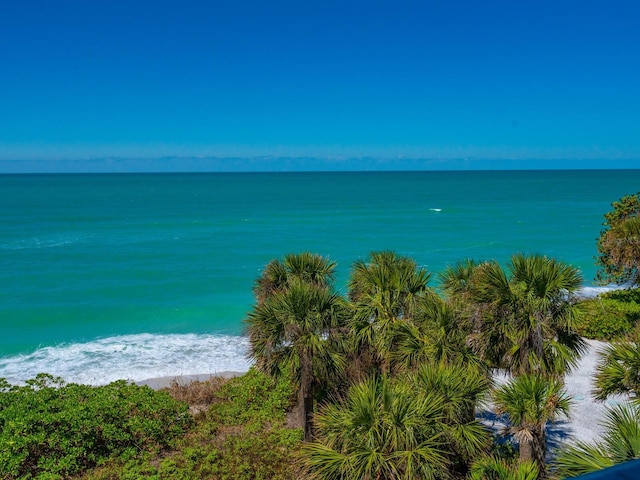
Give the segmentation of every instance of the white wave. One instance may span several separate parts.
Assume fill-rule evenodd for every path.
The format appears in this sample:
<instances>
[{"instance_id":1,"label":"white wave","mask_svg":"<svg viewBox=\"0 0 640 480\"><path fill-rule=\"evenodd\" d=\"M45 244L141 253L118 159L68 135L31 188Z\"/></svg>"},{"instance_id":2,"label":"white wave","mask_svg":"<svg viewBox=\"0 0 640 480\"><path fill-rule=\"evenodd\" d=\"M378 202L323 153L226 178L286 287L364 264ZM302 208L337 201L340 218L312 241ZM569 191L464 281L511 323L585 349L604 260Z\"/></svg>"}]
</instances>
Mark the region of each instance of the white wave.
<instances>
[{"instance_id":1,"label":"white wave","mask_svg":"<svg viewBox=\"0 0 640 480\"><path fill-rule=\"evenodd\" d=\"M443 210L440 208L431 208L428 210L435 212L440 212Z\"/></svg>"},{"instance_id":2,"label":"white wave","mask_svg":"<svg viewBox=\"0 0 640 480\"><path fill-rule=\"evenodd\" d=\"M612 284L602 286L586 286L581 288L578 295L581 298L587 299L594 298L601 294L612 291L616 290L627 289L635 286L628 284L618 285Z\"/></svg>"},{"instance_id":3,"label":"white wave","mask_svg":"<svg viewBox=\"0 0 640 480\"><path fill-rule=\"evenodd\" d=\"M139 334L105 338L86 343L66 344L42 348L30 354L12 356L0 358L0 378L6 378L11 384L21 384L41 373L48 373L60 377L68 382L96 385L102 385L121 379L135 382L156 377L187 375L228 371L247 371L252 363L245 357L248 347L248 341L245 337L225 335L172 334L168 335Z\"/></svg>"}]
</instances>

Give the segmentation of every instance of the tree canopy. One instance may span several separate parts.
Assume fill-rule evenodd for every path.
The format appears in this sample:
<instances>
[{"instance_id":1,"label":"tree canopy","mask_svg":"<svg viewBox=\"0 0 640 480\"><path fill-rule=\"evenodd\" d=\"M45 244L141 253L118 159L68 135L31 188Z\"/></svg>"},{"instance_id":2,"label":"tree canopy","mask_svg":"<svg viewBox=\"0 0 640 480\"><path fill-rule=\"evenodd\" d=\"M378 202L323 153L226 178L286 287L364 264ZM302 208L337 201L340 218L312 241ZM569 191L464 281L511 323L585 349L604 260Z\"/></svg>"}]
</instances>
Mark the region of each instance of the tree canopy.
<instances>
[{"instance_id":1,"label":"tree canopy","mask_svg":"<svg viewBox=\"0 0 640 480\"><path fill-rule=\"evenodd\" d=\"M545 256L515 254L506 270L495 261L482 263L475 267L470 277L466 303L473 321L472 332L468 339L473 349L489 362L490 366L509 370L513 374L534 373L550 376L562 376L573 367L584 349L584 343L575 330L575 321L579 313L573 294L580 288L582 281L579 271L573 267Z\"/></svg>"},{"instance_id":2,"label":"tree canopy","mask_svg":"<svg viewBox=\"0 0 640 480\"><path fill-rule=\"evenodd\" d=\"M270 262L256 282L255 292L257 303L249 313L246 320L248 334L250 341L249 356L255 360L257 369L274 376L284 373L299 384L298 421L304 428L305 440L311 440L311 415L314 409L314 396L317 385L344 367L344 361L338 349L333 346L342 323L343 299L330 287L334 263L318 255L306 253L286 255L283 263L276 260Z\"/></svg>"},{"instance_id":3,"label":"tree canopy","mask_svg":"<svg viewBox=\"0 0 640 480\"><path fill-rule=\"evenodd\" d=\"M596 263L600 268L597 273L596 280L603 284L610 283L622 284L627 283L637 284L640 278L640 192L632 195L627 195L610 205L614 208L604 216L603 228L597 243L598 254Z\"/></svg>"}]
</instances>

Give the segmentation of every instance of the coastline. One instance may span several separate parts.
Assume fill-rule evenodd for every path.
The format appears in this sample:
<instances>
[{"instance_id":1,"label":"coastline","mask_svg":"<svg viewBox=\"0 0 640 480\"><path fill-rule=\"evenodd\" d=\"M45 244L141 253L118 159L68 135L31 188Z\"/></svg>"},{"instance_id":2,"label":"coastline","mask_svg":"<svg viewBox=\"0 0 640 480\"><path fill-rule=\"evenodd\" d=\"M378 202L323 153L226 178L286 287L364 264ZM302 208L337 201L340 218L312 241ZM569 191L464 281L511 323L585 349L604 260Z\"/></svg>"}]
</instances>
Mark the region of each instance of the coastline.
<instances>
[{"instance_id":1,"label":"coastline","mask_svg":"<svg viewBox=\"0 0 640 480\"><path fill-rule=\"evenodd\" d=\"M631 176L628 172L541 172L513 173L466 172L370 174L221 175L158 175L10 177L3 178L7 202L5 225L12 226L0 243L4 321L0 365L10 356L27 355L44 348L127 335L153 334L220 333L239 335L243 329L242 319L252 304L251 286L266 263L274 258L302 248L329 256L339 264L335 284L343 289L351 264L379 246L406 255L435 274L463 258L508 260L514 252L539 252L580 268L587 286L595 275L595 243L610 202L633 190L640 180L640 170ZM151 371L130 372L139 363L136 358L124 360L120 366L111 362L103 369L137 381L155 374ZM191 365L186 354L183 367L177 364L157 375L236 369L233 365ZM47 369L59 366L53 354L41 363ZM60 376L87 381L89 376L70 375L60 367ZM20 370L16 375L0 372L0 376L23 380ZM69 357L66 370L71 370L78 357ZM166 357L156 363L165 366ZM221 204L230 208L211 208Z\"/></svg>"},{"instance_id":2,"label":"coastline","mask_svg":"<svg viewBox=\"0 0 640 480\"><path fill-rule=\"evenodd\" d=\"M578 440L591 442L600 439L604 430L602 426L608 408L627 401L627 397L619 396L614 396L603 402L595 401L591 394L593 387L593 376L601 351L609 344L596 340L587 340L587 349L575 368L565 379L565 389L572 399L572 403L569 418L561 418L554 422L550 422L547 427L549 445L554 447L566 442ZM154 377L135 382L138 385L145 385L156 390L169 387L175 382L183 386L195 381L206 381L213 377L233 378L244 375L247 371L227 370L219 372L188 375L174 375ZM498 432L504 425L501 419L492 414L488 405L487 408L478 412L478 417L485 425ZM496 383L504 383L509 379L503 375L495 375Z\"/></svg>"},{"instance_id":3,"label":"coastline","mask_svg":"<svg viewBox=\"0 0 640 480\"><path fill-rule=\"evenodd\" d=\"M625 396L613 396L606 401L600 402L593 399L591 394L593 387L593 375L601 352L608 344L604 342L593 340L587 340L587 349L574 370L565 377L565 389L572 398L572 404L569 417L550 422L547 427L549 445L554 448L562 443L580 440L589 442L599 440L604 432L602 425L608 408L627 401ZM181 385L186 385L194 381L205 381L213 377L231 378L243 375L246 371L231 370L212 373L152 377L135 383L139 385L145 385L157 390L171 386L174 381ZM505 425L500 418L495 416L488 406L484 409L479 410L478 417L484 425L497 432ZM496 375L494 378L498 384L506 382L508 378L504 375Z\"/></svg>"},{"instance_id":4,"label":"coastline","mask_svg":"<svg viewBox=\"0 0 640 480\"><path fill-rule=\"evenodd\" d=\"M82 342L72 342L40 347L32 352L0 356L0 377L5 378L11 383L20 384L42 372L62 377L67 382L101 385L120 379L139 382L158 377L183 377L211 372L246 372L252 364L247 358L248 338L240 335L187 333L183 334L137 333L98 338ZM625 286L605 286L585 285L580 292L581 298L592 298L598 294Z\"/></svg>"}]
</instances>

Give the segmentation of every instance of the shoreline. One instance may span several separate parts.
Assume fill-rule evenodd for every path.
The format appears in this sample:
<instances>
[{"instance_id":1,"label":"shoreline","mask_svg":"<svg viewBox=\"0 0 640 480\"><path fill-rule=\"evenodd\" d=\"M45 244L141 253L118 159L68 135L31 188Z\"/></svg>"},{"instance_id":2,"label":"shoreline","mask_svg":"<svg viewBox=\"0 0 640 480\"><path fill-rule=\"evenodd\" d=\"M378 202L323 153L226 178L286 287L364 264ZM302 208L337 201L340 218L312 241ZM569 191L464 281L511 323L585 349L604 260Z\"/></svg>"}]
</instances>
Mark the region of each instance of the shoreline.
<instances>
[{"instance_id":1,"label":"shoreline","mask_svg":"<svg viewBox=\"0 0 640 480\"><path fill-rule=\"evenodd\" d=\"M149 378L199 375L203 372L247 371L252 364L246 357L248 337L238 334L216 333L148 333L143 332L102 337L80 341L65 342L53 345L36 347L34 351L15 354L0 355L0 376L15 384L22 384L43 371L61 377L68 382L100 385L123 378L135 382L141 382ZM626 286L584 286L580 293L582 298L591 298L598 294Z\"/></svg>"},{"instance_id":2,"label":"shoreline","mask_svg":"<svg viewBox=\"0 0 640 480\"><path fill-rule=\"evenodd\" d=\"M572 399L569 419L562 418L547 425L549 445L553 447L563 443L578 440L590 442L601 439L604 432L603 423L608 408L629 401L627 396L612 396L604 402L598 402L592 398L593 376L601 352L609 343L585 339L587 348L574 370L565 377L565 389ZM166 361L159 367L150 364L144 365L144 371L138 370L137 379L118 374L118 368L111 370L122 362L121 354L130 349L118 349L109 351L109 357L119 358L117 365L109 362L98 363L96 358L91 358L91 375L87 377L87 371L76 363L85 374L85 378L67 379L67 383L82 383L90 385L103 385L119 379L157 390L170 387L175 381L180 385L187 385L194 381L205 381L213 377L233 378L244 375L251 366L250 362L228 362L212 361L211 347L215 346L206 341L197 357L202 356L201 361L191 363L191 368L184 362ZM498 432L504 425L500 418L492 413L488 402L478 408L478 419L491 430ZM245 358L243 348L234 349L225 353ZM494 378L497 384L504 383L507 379L506 375L495 374ZM165 351L167 347L166 341L155 346ZM223 368L208 368L216 364ZM243 342L234 342L238 348ZM191 347L189 354L193 355L194 351ZM101 376L97 377L98 369Z\"/></svg>"},{"instance_id":3,"label":"shoreline","mask_svg":"<svg viewBox=\"0 0 640 480\"><path fill-rule=\"evenodd\" d=\"M602 425L608 408L627 401L625 396L613 396L603 402L596 401L591 394L593 387L593 375L602 350L606 347L609 343L595 340L587 340L587 349L573 371L565 377L565 389L572 399L570 413L568 418L560 418L554 422L550 422L547 426L549 447L556 447L562 443L571 442L578 440L592 442L601 439L604 429ZM135 382L138 385L145 385L157 390L171 386L174 381L181 385L186 385L194 381L205 381L213 377L231 378L244 375L247 371L231 370L212 373L152 377L147 379ZM478 409L478 418L484 425L497 432L504 426L503 422L490 411L489 407L486 403L485 406ZM494 375L497 384L506 382L508 378L504 375Z\"/></svg>"}]
</instances>

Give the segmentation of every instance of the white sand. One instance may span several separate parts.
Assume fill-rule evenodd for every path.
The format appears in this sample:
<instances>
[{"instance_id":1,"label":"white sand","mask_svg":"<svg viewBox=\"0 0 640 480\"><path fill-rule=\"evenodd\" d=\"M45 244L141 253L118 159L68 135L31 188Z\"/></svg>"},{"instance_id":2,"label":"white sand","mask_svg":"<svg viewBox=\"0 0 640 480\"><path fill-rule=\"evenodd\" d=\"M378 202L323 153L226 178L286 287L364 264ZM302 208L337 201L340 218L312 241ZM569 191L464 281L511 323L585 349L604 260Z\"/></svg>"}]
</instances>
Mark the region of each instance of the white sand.
<instances>
[{"instance_id":1,"label":"white sand","mask_svg":"<svg viewBox=\"0 0 640 480\"><path fill-rule=\"evenodd\" d=\"M593 384L593 378L600 352L606 348L607 343L588 339L589 349L583 356L577 369L565 378L565 387L568 393L572 396L573 400L571 415L565 430L570 438L590 441L599 439L603 432L602 422L604 421L607 408L629 400L626 396L613 396L603 402L595 401L592 396Z\"/></svg>"},{"instance_id":2,"label":"white sand","mask_svg":"<svg viewBox=\"0 0 640 480\"><path fill-rule=\"evenodd\" d=\"M565 376L565 389L572 398L572 404L569 419L561 418L555 422L550 423L547 428L549 449L552 449L562 443L578 440L591 442L600 440L604 430L602 426L607 408L627 401L628 397L618 396L613 396L604 402L595 401L592 394L593 386L593 377L601 351L606 347L608 343L592 340L587 340L588 348L571 374ZM500 430L504 425L496 416L489 412L485 411L480 413L484 423L496 431ZM499 383L503 383L507 380L507 376L498 376L495 380Z\"/></svg>"},{"instance_id":3,"label":"white sand","mask_svg":"<svg viewBox=\"0 0 640 480\"><path fill-rule=\"evenodd\" d=\"M137 385L145 385L157 390L169 387L175 382L181 385L186 385L194 381L206 381L213 377L231 378L243 375L245 372L231 371L224 371L222 372L190 375L168 376L150 378L142 381L136 382Z\"/></svg>"}]
</instances>

